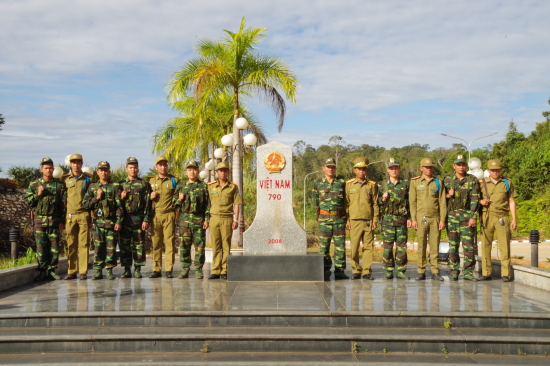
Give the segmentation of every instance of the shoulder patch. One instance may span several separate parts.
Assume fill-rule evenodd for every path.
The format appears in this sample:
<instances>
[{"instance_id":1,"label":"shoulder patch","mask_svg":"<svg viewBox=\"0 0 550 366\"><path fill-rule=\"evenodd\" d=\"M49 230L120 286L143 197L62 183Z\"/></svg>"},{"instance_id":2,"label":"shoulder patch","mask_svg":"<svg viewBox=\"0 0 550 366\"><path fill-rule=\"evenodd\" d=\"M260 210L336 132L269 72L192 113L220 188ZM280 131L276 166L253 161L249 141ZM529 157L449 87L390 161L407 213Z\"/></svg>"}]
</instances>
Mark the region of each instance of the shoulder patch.
<instances>
[{"instance_id":1,"label":"shoulder patch","mask_svg":"<svg viewBox=\"0 0 550 366\"><path fill-rule=\"evenodd\" d=\"M207 183L209 185L211 185L217 182L215 181Z\"/></svg>"},{"instance_id":2,"label":"shoulder patch","mask_svg":"<svg viewBox=\"0 0 550 366\"><path fill-rule=\"evenodd\" d=\"M230 182L230 184L237 185L236 183L232 182Z\"/></svg>"},{"instance_id":3,"label":"shoulder patch","mask_svg":"<svg viewBox=\"0 0 550 366\"><path fill-rule=\"evenodd\" d=\"M357 179L353 178L347 181L346 182L346 183L350 183L355 182L355 180Z\"/></svg>"},{"instance_id":4,"label":"shoulder patch","mask_svg":"<svg viewBox=\"0 0 550 366\"><path fill-rule=\"evenodd\" d=\"M70 176L71 173L70 172L68 173L63 174L62 178L63 177L67 177Z\"/></svg>"},{"instance_id":5,"label":"shoulder patch","mask_svg":"<svg viewBox=\"0 0 550 366\"><path fill-rule=\"evenodd\" d=\"M508 181L512 181L512 179L508 177L500 177L503 179L507 179Z\"/></svg>"},{"instance_id":6,"label":"shoulder patch","mask_svg":"<svg viewBox=\"0 0 550 366\"><path fill-rule=\"evenodd\" d=\"M83 174L91 178L92 176L93 178L93 175L86 172L83 172Z\"/></svg>"},{"instance_id":7,"label":"shoulder patch","mask_svg":"<svg viewBox=\"0 0 550 366\"><path fill-rule=\"evenodd\" d=\"M371 180L368 180L368 182L374 185L376 184L376 182Z\"/></svg>"},{"instance_id":8,"label":"shoulder patch","mask_svg":"<svg viewBox=\"0 0 550 366\"><path fill-rule=\"evenodd\" d=\"M416 180L420 178L421 178L421 176L417 176L410 179L412 180Z\"/></svg>"},{"instance_id":9,"label":"shoulder patch","mask_svg":"<svg viewBox=\"0 0 550 366\"><path fill-rule=\"evenodd\" d=\"M146 176L146 179L151 179L155 177L154 175L152 176Z\"/></svg>"}]
</instances>

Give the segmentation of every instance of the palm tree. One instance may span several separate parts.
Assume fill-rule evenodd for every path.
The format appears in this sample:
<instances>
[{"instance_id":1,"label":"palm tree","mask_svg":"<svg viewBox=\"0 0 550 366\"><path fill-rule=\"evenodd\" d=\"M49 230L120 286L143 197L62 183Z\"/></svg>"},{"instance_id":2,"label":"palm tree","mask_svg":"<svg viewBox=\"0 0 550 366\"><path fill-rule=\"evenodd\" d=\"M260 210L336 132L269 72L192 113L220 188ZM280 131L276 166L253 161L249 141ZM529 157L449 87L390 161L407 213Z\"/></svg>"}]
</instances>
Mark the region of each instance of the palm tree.
<instances>
[{"instance_id":1,"label":"palm tree","mask_svg":"<svg viewBox=\"0 0 550 366\"><path fill-rule=\"evenodd\" d=\"M287 99L294 103L297 95L298 80L296 75L291 72L287 64L277 57L255 53L256 46L265 36L266 28L245 28L245 17L242 17L238 33L225 30L226 36L222 42L206 39L199 41L197 49L200 56L189 61L178 71L174 73L168 84L168 97L171 104L183 99L189 91L196 99L198 108L206 108L217 95L224 93L231 93L234 99L233 134L234 140L236 145L233 150L232 165L233 177L242 193L243 186L242 177L242 166L240 146L240 132L234 125L235 121L239 116L241 95L258 95L261 101L265 102L271 106L278 118L278 130L282 130L286 108L284 97L279 93L280 89ZM242 208L239 213L242 217Z\"/></svg>"}]
</instances>

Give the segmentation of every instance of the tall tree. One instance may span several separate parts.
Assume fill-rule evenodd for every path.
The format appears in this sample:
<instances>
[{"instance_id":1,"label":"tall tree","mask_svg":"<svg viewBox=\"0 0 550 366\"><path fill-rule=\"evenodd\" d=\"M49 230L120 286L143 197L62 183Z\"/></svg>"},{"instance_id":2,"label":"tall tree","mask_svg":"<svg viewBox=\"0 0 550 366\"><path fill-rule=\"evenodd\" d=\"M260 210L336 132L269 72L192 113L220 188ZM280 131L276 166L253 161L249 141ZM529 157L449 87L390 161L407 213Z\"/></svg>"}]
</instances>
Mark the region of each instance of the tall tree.
<instances>
[{"instance_id":1,"label":"tall tree","mask_svg":"<svg viewBox=\"0 0 550 366\"><path fill-rule=\"evenodd\" d=\"M210 100L223 93L232 93L234 100L234 112L233 125L239 116L240 109L239 104L241 95L258 95L262 101L271 106L278 118L278 130L282 130L286 109L285 101L279 90L294 104L296 98L298 82L297 76L291 72L287 64L276 56L265 55L255 52L256 46L265 36L266 28L245 28L245 20L243 16L237 33L225 30L226 36L222 42L206 39L199 41L197 48L199 56L189 61L178 71L173 74L168 84L168 97L170 102L174 103L190 93L197 99L198 108L208 106ZM232 158L233 176L242 192L242 178L241 151L234 149ZM236 145L240 139L240 131L233 126L233 134Z\"/></svg>"}]
</instances>

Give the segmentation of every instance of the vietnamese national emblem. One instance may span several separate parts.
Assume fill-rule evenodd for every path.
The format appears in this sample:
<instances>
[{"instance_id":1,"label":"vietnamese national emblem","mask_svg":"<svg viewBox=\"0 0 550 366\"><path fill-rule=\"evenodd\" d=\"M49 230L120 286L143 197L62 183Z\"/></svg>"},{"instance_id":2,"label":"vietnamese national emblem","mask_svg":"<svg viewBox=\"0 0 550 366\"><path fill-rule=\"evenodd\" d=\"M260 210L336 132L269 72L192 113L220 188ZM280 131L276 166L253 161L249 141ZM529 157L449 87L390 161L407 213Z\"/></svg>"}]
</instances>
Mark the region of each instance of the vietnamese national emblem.
<instances>
[{"instance_id":1,"label":"vietnamese national emblem","mask_svg":"<svg viewBox=\"0 0 550 366\"><path fill-rule=\"evenodd\" d=\"M268 154L267 154L265 158L264 159L264 164L267 170L271 173L280 173L284 168L286 164L286 161L284 157L281 153L277 152L272 152Z\"/></svg>"}]
</instances>

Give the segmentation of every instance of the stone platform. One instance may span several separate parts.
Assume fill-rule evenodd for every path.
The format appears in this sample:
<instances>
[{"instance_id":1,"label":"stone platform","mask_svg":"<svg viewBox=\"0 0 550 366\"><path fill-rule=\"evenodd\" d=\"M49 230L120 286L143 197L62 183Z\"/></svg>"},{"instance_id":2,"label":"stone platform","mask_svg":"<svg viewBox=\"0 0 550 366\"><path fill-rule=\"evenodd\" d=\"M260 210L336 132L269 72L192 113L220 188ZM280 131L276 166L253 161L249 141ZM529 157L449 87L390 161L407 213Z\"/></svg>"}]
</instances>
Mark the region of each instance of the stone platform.
<instances>
[{"instance_id":1,"label":"stone platform","mask_svg":"<svg viewBox=\"0 0 550 366\"><path fill-rule=\"evenodd\" d=\"M228 256L228 280L231 281L298 281L324 281L324 264L323 257L318 253L311 253L304 255L272 255Z\"/></svg>"}]
</instances>

